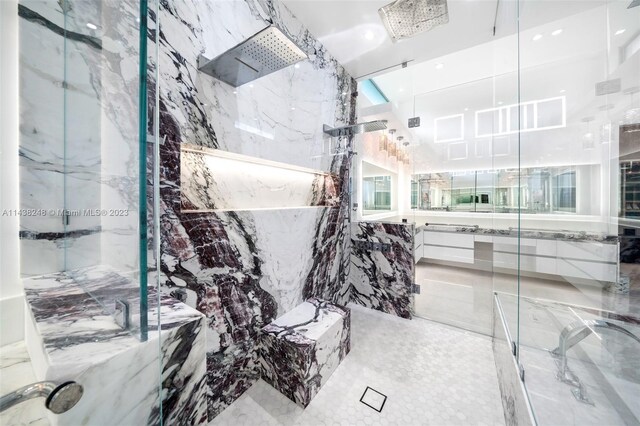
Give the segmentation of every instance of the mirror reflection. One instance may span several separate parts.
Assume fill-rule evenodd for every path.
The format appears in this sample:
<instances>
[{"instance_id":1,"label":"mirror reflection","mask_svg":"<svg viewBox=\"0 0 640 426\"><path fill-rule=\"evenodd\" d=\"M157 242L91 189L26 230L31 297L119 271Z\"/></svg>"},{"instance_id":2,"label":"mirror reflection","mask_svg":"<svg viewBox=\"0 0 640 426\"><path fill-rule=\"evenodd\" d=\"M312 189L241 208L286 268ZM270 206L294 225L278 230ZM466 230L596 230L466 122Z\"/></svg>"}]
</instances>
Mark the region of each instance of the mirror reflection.
<instances>
[{"instance_id":1,"label":"mirror reflection","mask_svg":"<svg viewBox=\"0 0 640 426\"><path fill-rule=\"evenodd\" d=\"M592 192L597 189L597 182L599 174L599 165L580 165L568 166L512 169L445 172L411 175L411 208L417 210L440 211L515 213L519 211L523 213L566 214L590 214L599 207L590 203Z\"/></svg>"},{"instance_id":2,"label":"mirror reflection","mask_svg":"<svg viewBox=\"0 0 640 426\"><path fill-rule=\"evenodd\" d=\"M392 190L397 184L397 175L391 171L364 161L362 163L362 215L371 215L393 210L392 209Z\"/></svg>"}]
</instances>

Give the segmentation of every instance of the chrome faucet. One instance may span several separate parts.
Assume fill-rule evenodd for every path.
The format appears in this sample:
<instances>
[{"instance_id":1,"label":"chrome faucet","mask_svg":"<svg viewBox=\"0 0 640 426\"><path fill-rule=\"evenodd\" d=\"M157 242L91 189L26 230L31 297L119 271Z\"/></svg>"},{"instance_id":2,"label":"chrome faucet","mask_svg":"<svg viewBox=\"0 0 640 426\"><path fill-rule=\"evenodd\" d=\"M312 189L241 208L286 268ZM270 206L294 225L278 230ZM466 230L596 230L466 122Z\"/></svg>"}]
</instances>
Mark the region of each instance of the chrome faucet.
<instances>
[{"instance_id":1,"label":"chrome faucet","mask_svg":"<svg viewBox=\"0 0 640 426\"><path fill-rule=\"evenodd\" d=\"M60 384L44 381L27 385L0 398L0 412L10 408L22 402L35 398L42 397L46 397L45 404L46 408L56 414L64 413L74 407L83 395L83 387L78 383L71 381Z\"/></svg>"},{"instance_id":2,"label":"chrome faucet","mask_svg":"<svg viewBox=\"0 0 640 426\"><path fill-rule=\"evenodd\" d=\"M640 338L623 327L611 322L604 320L579 320L565 326L559 337L558 347L550 351L551 355L555 358L558 368L557 379L572 386L572 392L575 398L579 401L587 404L594 405L586 392L586 388L575 374L571 370L568 365L567 351L594 332L596 328L606 329L622 333L627 336L640 343Z\"/></svg>"},{"instance_id":3,"label":"chrome faucet","mask_svg":"<svg viewBox=\"0 0 640 426\"><path fill-rule=\"evenodd\" d=\"M552 355L560 360L559 370L559 374L562 378L568 368L568 364L567 351L589 335L593 333L595 328L601 328L619 332L631 338L640 343L640 339L632 333L623 327L611 322L603 320L579 320L567 325L561 332L559 339L559 343L557 347L551 351Z\"/></svg>"}]
</instances>

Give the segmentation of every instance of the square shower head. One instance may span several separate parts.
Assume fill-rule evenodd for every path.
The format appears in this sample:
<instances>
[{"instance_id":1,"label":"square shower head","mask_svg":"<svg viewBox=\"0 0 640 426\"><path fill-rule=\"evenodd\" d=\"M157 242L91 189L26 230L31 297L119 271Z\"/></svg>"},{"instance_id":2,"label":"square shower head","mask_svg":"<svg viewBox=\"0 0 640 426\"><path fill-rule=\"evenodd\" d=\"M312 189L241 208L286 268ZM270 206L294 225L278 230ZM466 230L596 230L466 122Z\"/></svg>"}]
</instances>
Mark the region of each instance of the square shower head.
<instances>
[{"instance_id":1,"label":"square shower head","mask_svg":"<svg viewBox=\"0 0 640 426\"><path fill-rule=\"evenodd\" d=\"M294 64L308 57L306 53L291 39L276 26L271 25L213 59L209 60L201 55L198 62L199 70L231 85L237 87L264 76Z\"/></svg>"},{"instance_id":2,"label":"square shower head","mask_svg":"<svg viewBox=\"0 0 640 426\"><path fill-rule=\"evenodd\" d=\"M379 13L384 24L393 42L412 37L420 33L430 30L434 27L448 23L448 9L446 0L397 0L379 9Z\"/></svg>"}]
</instances>

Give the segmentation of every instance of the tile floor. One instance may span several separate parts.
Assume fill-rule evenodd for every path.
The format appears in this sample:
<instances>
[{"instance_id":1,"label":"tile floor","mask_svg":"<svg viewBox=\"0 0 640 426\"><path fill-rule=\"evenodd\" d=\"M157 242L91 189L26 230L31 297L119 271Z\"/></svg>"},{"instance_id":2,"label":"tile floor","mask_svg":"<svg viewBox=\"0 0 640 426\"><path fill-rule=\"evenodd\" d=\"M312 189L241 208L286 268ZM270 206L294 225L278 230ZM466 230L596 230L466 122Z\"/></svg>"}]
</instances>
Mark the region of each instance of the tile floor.
<instances>
[{"instance_id":1,"label":"tile floor","mask_svg":"<svg viewBox=\"0 0 640 426\"><path fill-rule=\"evenodd\" d=\"M504 420L490 338L419 318L405 320L351 304L352 313L352 350L308 407L304 411L263 381L258 382L213 421L210 425L309 425L504 425ZM368 386L388 397L380 413L359 401Z\"/></svg>"}]
</instances>

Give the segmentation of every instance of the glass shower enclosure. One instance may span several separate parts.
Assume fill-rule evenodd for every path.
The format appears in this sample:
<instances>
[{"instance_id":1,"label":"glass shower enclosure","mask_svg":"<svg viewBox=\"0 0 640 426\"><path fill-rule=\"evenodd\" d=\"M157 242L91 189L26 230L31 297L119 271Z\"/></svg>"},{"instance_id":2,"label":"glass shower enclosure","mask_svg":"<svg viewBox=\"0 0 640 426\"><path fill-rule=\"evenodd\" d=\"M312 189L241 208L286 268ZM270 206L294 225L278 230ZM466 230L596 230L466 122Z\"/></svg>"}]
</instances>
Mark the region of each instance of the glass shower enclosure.
<instances>
[{"instance_id":1,"label":"glass shower enclosure","mask_svg":"<svg viewBox=\"0 0 640 426\"><path fill-rule=\"evenodd\" d=\"M153 267L153 217L152 213L153 195L147 184L153 182L154 158L153 114L154 100L154 50L149 51L147 33L154 34L153 22L146 19L150 8L153 13L154 1L61 1L23 0L18 3L19 20L21 133L20 138L21 208L32 214L22 216L20 221L22 258L21 273L24 278L60 272L83 288L120 323L127 323L127 329L140 340L147 340L149 303L156 305L148 293L148 251L152 250L151 263Z\"/></svg>"},{"instance_id":2,"label":"glass shower enclosure","mask_svg":"<svg viewBox=\"0 0 640 426\"><path fill-rule=\"evenodd\" d=\"M397 215L416 222L416 282L422 289L415 297L414 314L495 337L496 351L506 350L508 357L496 357L501 383L512 383L502 393L521 387L527 401L516 402L507 415L526 424L640 424L640 293L639 256L640 96L640 5L629 1L546 2L521 0L500 4L494 41L476 48L484 53L477 63L477 79L421 93L394 106L396 114L404 118L420 116L421 125L410 130L410 166L400 173ZM384 90L385 76L374 79ZM417 85L407 73L406 85Z\"/></svg>"}]
</instances>

